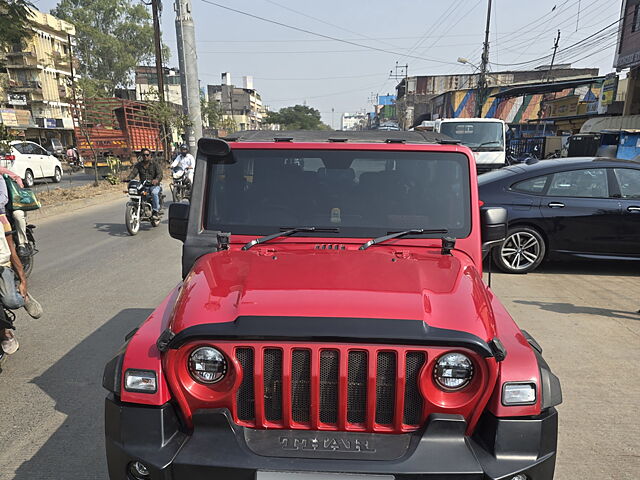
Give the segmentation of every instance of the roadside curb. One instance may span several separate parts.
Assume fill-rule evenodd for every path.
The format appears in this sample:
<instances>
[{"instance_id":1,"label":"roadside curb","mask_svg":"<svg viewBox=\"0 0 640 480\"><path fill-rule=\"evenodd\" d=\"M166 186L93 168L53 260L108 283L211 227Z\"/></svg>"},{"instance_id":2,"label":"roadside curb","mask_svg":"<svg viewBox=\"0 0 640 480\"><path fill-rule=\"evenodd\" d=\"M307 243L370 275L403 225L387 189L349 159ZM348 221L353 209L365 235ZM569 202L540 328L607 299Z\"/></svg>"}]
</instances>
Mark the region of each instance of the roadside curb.
<instances>
[{"instance_id":1,"label":"roadside curb","mask_svg":"<svg viewBox=\"0 0 640 480\"><path fill-rule=\"evenodd\" d=\"M122 191L116 191L114 192L109 192L93 196L88 198L76 199L61 203L45 206L37 210L28 212L30 221L38 219L42 219L62 213L65 213L96 205L125 197Z\"/></svg>"}]
</instances>

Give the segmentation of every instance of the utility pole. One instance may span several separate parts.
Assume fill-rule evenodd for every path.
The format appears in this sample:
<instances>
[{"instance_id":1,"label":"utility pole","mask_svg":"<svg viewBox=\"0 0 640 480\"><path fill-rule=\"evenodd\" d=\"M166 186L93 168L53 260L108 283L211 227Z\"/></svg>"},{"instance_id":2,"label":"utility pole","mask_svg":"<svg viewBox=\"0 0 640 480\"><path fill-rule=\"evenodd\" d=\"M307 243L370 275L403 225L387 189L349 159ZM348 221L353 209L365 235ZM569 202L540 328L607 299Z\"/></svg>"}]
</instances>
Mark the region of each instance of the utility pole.
<instances>
[{"instance_id":1,"label":"utility pole","mask_svg":"<svg viewBox=\"0 0 640 480\"><path fill-rule=\"evenodd\" d=\"M157 80L158 86L158 100L163 104L165 100L164 76L163 65L161 35L159 18L162 11L162 5L161 0L152 0L152 9L154 33L155 59Z\"/></svg>"},{"instance_id":2,"label":"utility pole","mask_svg":"<svg viewBox=\"0 0 640 480\"><path fill-rule=\"evenodd\" d=\"M555 40L554 47L554 49L551 62L547 76L547 81L550 82L552 81L552 71L554 66L556 55L559 45L560 37L561 33L559 29Z\"/></svg>"},{"instance_id":3,"label":"utility pole","mask_svg":"<svg viewBox=\"0 0 640 480\"><path fill-rule=\"evenodd\" d=\"M475 114L477 118L482 118L482 111L485 100L488 85L486 77L489 60L489 43L490 27L492 4L492 0L488 0L488 8L484 43L483 47L482 60L480 67L480 72L478 82L478 89L476 99L476 110Z\"/></svg>"},{"instance_id":4,"label":"utility pole","mask_svg":"<svg viewBox=\"0 0 640 480\"><path fill-rule=\"evenodd\" d=\"M403 119L401 125L406 130L407 121L409 85L408 84L408 64L403 65L405 66L400 65L396 61L395 70L390 70L390 79L395 79L397 82L399 78L404 78L404 89L405 87L404 96L404 110L402 115Z\"/></svg>"},{"instance_id":5,"label":"utility pole","mask_svg":"<svg viewBox=\"0 0 640 480\"><path fill-rule=\"evenodd\" d=\"M187 142L193 152L196 148L197 142L202 136L202 123L196 49L195 48L195 30L193 21L191 0L175 0L176 21L175 19L179 62L179 66L181 73L181 84L183 109L189 120L189 124L186 129Z\"/></svg>"}]
</instances>

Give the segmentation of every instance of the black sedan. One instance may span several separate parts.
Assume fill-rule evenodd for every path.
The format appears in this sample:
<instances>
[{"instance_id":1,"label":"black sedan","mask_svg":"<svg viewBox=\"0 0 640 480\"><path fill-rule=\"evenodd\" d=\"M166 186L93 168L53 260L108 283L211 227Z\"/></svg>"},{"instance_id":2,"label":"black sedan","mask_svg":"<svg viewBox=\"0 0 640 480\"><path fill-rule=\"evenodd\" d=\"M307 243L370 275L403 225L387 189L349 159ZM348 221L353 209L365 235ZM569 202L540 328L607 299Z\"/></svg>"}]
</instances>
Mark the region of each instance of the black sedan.
<instances>
[{"instance_id":1,"label":"black sedan","mask_svg":"<svg viewBox=\"0 0 640 480\"><path fill-rule=\"evenodd\" d=\"M480 197L486 206L502 206L508 210L509 229L506 241L492 252L495 263L502 271L510 273L527 273L539 266L542 261L550 256L563 254L590 259L640 260L640 162L598 158L566 158L511 166L490 172L479 176Z\"/></svg>"}]
</instances>

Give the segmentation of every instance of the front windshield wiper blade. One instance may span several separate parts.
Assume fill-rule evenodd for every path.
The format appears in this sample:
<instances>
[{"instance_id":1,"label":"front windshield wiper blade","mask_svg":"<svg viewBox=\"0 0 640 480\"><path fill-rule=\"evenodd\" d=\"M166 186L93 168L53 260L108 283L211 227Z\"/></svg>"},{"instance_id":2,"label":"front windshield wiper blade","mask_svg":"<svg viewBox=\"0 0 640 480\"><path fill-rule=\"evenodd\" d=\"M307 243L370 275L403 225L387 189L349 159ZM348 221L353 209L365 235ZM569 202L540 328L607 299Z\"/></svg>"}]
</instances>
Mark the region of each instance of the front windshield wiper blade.
<instances>
[{"instance_id":1,"label":"front windshield wiper blade","mask_svg":"<svg viewBox=\"0 0 640 480\"><path fill-rule=\"evenodd\" d=\"M370 240L361 246L360 245L359 250L365 250L373 245L377 244L393 239L398 238L409 235L432 234L444 234L448 233L448 229L433 229L429 230L425 229L412 229L393 233Z\"/></svg>"},{"instance_id":2,"label":"front windshield wiper blade","mask_svg":"<svg viewBox=\"0 0 640 480\"><path fill-rule=\"evenodd\" d=\"M328 228L306 227L297 227L295 228L287 229L280 232L276 233L266 236L254 239L247 243L242 247L242 250L247 250L256 245L261 244L267 242L276 238L289 236L296 233L305 232L309 232L338 233L340 229L336 228Z\"/></svg>"}]
</instances>

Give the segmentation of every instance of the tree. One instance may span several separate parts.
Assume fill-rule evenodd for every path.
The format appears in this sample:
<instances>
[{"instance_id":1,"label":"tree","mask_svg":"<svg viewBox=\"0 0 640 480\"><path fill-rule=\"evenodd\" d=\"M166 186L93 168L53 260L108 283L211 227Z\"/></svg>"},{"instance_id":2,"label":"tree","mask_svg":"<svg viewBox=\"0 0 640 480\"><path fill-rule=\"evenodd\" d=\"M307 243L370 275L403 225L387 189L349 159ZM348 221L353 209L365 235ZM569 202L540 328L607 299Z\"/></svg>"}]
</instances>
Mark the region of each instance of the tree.
<instances>
[{"instance_id":1,"label":"tree","mask_svg":"<svg viewBox=\"0 0 640 480\"><path fill-rule=\"evenodd\" d=\"M202 94L201 99L201 113L203 121L211 127L228 132L234 132L237 130L237 126L232 117L226 116L220 102L213 100L207 100Z\"/></svg>"},{"instance_id":2,"label":"tree","mask_svg":"<svg viewBox=\"0 0 640 480\"><path fill-rule=\"evenodd\" d=\"M328 130L331 128L322 122L320 112L316 109L303 105L294 105L296 106L283 108L276 112L269 112L266 118L266 122L272 124L279 124L285 130Z\"/></svg>"},{"instance_id":3,"label":"tree","mask_svg":"<svg viewBox=\"0 0 640 480\"><path fill-rule=\"evenodd\" d=\"M147 8L142 4L135 4L128 0L61 0L56 8L52 10L52 14L75 25L77 42L74 53L80 64L79 72L82 78L80 85L86 96L113 96L115 89L127 87L131 84L133 69L138 65L151 62L154 57L154 34L151 16Z\"/></svg>"},{"instance_id":4,"label":"tree","mask_svg":"<svg viewBox=\"0 0 640 480\"><path fill-rule=\"evenodd\" d=\"M32 15L29 8L34 6L29 1L23 0L0 0L0 48L9 46L18 43L33 34L29 26L29 20Z\"/></svg>"}]
</instances>

